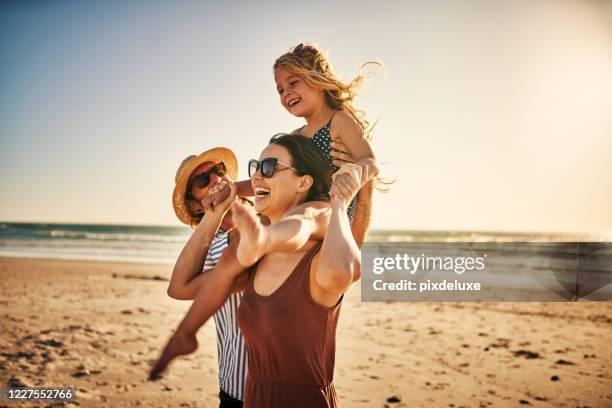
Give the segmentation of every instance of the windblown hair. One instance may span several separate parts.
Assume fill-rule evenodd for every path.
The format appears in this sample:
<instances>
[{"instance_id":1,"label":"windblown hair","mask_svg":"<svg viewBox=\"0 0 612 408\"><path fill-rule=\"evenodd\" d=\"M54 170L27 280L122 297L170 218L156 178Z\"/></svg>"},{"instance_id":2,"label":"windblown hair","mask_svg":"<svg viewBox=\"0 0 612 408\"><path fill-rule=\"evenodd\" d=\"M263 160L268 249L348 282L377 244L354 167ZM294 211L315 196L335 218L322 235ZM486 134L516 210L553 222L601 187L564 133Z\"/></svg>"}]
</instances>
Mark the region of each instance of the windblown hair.
<instances>
[{"instance_id":1,"label":"windblown hair","mask_svg":"<svg viewBox=\"0 0 612 408\"><path fill-rule=\"evenodd\" d=\"M382 68L382 64L374 61L369 61L361 65L360 73L348 83L343 83L334 72L331 63L323 53L311 44L303 43L292 48L276 60L273 69L283 68L301 77L310 86L324 90L326 102L331 109L345 111L354 119L363 133L363 137L368 141L372 140L371 132L375 124L371 126L362 110L358 110L353 103L359 89L364 83L366 78L362 73L363 68L369 65L375 65ZM373 181L376 189L382 192L389 192L389 186L396 180L386 179L377 174Z\"/></svg>"},{"instance_id":2,"label":"windblown hair","mask_svg":"<svg viewBox=\"0 0 612 408\"><path fill-rule=\"evenodd\" d=\"M332 173L331 165L313 141L305 136L281 133L272 137L269 143L279 145L285 147L288 151L292 159L291 165L296 169L299 175L309 175L313 178L313 183L309 190L305 201L329 201L329 192L331 187Z\"/></svg>"},{"instance_id":3,"label":"windblown hair","mask_svg":"<svg viewBox=\"0 0 612 408\"><path fill-rule=\"evenodd\" d=\"M291 49L276 60L274 64L274 70L281 68L285 69L301 77L310 86L324 90L327 104L331 109L344 111L350 114L360 127L366 139L371 141L371 127L362 110L356 109L353 103L359 89L363 84L366 78L361 72L364 67L371 64L381 66L379 62L371 61L362 64L359 74L348 83L343 83L334 72L331 63L324 54L311 44L302 43Z\"/></svg>"}]
</instances>

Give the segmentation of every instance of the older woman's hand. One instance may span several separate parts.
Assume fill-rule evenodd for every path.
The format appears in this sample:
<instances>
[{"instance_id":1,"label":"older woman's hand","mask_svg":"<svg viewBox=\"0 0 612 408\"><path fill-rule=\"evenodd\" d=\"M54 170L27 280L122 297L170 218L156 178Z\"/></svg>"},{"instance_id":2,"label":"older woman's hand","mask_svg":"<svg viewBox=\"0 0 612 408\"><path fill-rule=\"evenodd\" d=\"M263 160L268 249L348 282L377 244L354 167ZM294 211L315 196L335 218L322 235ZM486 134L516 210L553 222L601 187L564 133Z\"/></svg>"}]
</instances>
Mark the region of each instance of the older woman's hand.
<instances>
[{"instance_id":1,"label":"older woman's hand","mask_svg":"<svg viewBox=\"0 0 612 408\"><path fill-rule=\"evenodd\" d=\"M232 203L235 201L237 193L237 185L231 181L221 180L212 186L207 197L202 200L202 204L205 213L210 211L214 212L219 211L225 213Z\"/></svg>"},{"instance_id":2,"label":"older woman's hand","mask_svg":"<svg viewBox=\"0 0 612 408\"><path fill-rule=\"evenodd\" d=\"M362 167L353 163L345 163L332 177L332 184L330 192L332 206L335 203L344 203L348 204L359 190L361 186L362 172Z\"/></svg>"}]
</instances>

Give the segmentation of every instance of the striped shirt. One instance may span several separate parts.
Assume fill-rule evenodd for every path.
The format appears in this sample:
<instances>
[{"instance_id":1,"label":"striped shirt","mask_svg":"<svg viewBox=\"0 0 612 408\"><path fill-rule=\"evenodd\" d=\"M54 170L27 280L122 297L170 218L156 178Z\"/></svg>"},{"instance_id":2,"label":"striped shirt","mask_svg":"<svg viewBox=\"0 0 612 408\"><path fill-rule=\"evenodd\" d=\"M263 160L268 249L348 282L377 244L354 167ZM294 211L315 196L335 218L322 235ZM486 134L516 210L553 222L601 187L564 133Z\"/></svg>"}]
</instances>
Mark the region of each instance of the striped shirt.
<instances>
[{"instance_id":1,"label":"striped shirt","mask_svg":"<svg viewBox=\"0 0 612 408\"><path fill-rule=\"evenodd\" d=\"M236 315L242 296L242 292L238 293L232 293L224 304L214 315L217 334L218 361L219 367L219 384L222 391L237 399L243 400L243 393L247 375L247 353L242 334L238 327ZM228 247L228 232L219 230L212 242L204 264L203 271L211 269L215 267L225 249Z\"/></svg>"}]
</instances>

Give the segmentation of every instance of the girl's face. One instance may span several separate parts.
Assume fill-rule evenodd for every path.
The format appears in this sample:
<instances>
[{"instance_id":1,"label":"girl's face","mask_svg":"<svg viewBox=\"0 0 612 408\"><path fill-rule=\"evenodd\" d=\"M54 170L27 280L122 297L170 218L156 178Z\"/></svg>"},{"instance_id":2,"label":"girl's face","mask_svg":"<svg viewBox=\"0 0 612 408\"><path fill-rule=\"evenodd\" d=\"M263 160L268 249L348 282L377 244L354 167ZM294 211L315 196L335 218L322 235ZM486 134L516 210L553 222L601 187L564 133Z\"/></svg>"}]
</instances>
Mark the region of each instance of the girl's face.
<instances>
[{"instance_id":1,"label":"girl's face","mask_svg":"<svg viewBox=\"0 0 612 408\"><path fill-rule=\"evenodd\" d=\"M256 211L265 215L272 221L279 219L285 212L304 201L312 184L312 180L311 176L300 176L292 169L285 165L293 166L292 158L288 150L283 146L275 144L270 144L261 153L259 161L268 158L275 158L279 161L272 177L267 178L263 177L260 169L251 175L251 182L255 195L255 200L254 207Z\"/></svg>"},{"instance_id":2,"label":"girl's face","mask_svg":"<svg viewBox=\"0 0 612 408\"><path fill-rule=\"evenodd\" d=\"M274 73L277 90L280 96L280 100L283 107L290 113L298 117L304 117L309 115L326 102L325 101L323 90L314 88L307 84L301 77L294 73L283 68L277 68Z\"/></svg>"}]
</instances>

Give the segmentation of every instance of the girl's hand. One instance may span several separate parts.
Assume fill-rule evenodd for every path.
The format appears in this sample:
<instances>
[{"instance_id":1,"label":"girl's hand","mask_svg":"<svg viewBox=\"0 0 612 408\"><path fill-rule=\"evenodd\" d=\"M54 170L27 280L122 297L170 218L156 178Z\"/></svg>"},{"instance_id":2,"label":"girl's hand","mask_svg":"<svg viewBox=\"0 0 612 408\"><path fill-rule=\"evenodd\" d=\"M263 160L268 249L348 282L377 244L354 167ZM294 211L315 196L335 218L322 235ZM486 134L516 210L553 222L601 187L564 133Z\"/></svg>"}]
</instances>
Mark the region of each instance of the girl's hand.
<instances>
[{"instance_id":1,"label":"girl's hand","mask_svg":"<svg viewBox=\"0 0 612 408\"><path fill-rule=\"evenodd\" d=\"M345 203L348 205L352 199L359 190L361 186L362 172L362 167L353 163L345 163L332 177L332 184L330 192L331 200L332 205L340 203Z\"/></svg>"},{"instance_id":2,"label":"girl's hand","mask_svg":"<svg viewBox=\"0 0 612 408\"><path fill-rule=\"evenodd\" d=\"M343 164L348 163L355 163L356 161L354 157L349 153L345 145L338 139L330 143L331 150L330 155L333 159L333 165L341 168Z\"/></svg>"},{"instance_id":3,"label":"girl's hand","mask_svg":"<svg viewBox=\"0 0 612 408\"><path fill-rule=\"evenodd\" d=\"M207 197L202 200L202 204L205 213L210 211L213 212L219 211L222 213L226 212L231 204L235 201L237 193L237 185L231 181L221 180L211 187L208 197Z\"/></svg>"}]
</instances>

